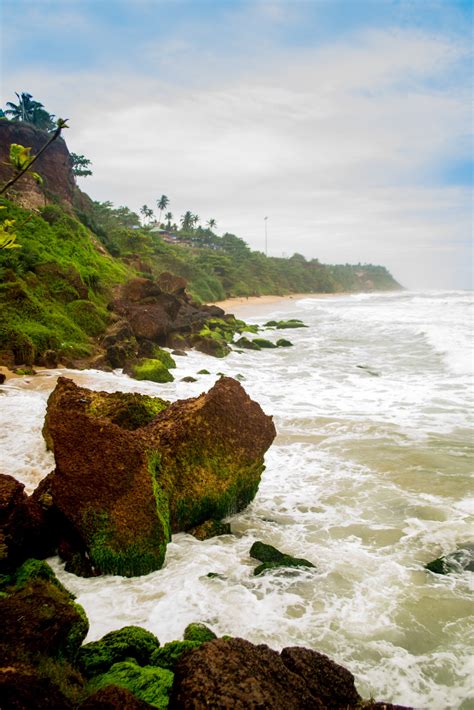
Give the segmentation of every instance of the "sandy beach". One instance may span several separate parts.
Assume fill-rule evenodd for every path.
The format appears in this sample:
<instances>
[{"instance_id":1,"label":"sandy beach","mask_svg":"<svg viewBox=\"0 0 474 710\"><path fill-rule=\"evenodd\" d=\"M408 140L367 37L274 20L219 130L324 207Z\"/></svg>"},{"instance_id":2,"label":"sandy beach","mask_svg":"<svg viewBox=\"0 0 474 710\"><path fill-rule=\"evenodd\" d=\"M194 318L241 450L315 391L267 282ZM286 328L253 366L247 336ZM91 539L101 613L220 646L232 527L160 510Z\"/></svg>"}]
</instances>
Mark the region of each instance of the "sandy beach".
<instances>
[{"instance_id":1,"label":"sandy beach","mask_svg":"<svg viewBox=\"0 0 474 710\"><path fill-rule=\"evenodd\" d=\"M259 306L267 306L282 301L303 299L314 299L331 298L339 296L345 296L349 294L343 291L338 293L302 293L281 295L270 295L246 297L235 297L220 301L214 302L208 305L216 305L228 312L235 310L241 312L254 309Z\"/></svg>"}]
</instances>

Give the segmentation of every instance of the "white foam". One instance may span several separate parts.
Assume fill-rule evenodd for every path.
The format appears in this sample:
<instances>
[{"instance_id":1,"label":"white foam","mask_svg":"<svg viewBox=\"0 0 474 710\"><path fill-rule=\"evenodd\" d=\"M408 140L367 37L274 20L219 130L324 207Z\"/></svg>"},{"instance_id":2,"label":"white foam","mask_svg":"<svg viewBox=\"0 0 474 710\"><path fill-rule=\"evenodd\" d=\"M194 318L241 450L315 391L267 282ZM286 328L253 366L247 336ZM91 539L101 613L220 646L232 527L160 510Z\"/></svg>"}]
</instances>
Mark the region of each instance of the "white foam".
<instances>
[{"instance_id":1,"label":"white foam","mask_svg":"<svg viewBox=\"0 0 474 710\"><path fill-rule=\"evenodd\" d=\"M468 483L471 416L469 395L470 373L466 368L469 293L413 294L405 292L279 302L261 320L301 317L310 328L264 332L271 339L284 336L294 342L294 348L232 354L222 361L195 352L177 359L176 381L165 385L134 381L118 373L66 373L86 386L107 390L137 391L172 399L190 397L210 388L221 372L233 376L242 373L245 390L275 419L279 437L266 455L267 468L254 503L230 520L234 534L202 542L182 533L172 539L163 570L136 579L109 577L84 580L64 572L58 560L51 560L61 579L77 596L91 620L90 641L124 624L139 624L156 633L162 642L180 637L188 622L204 621L219 634L230 633L278 648L296 644L314 647L347 666L355 675L362 695L422 708L466 708L469 686L468 602L474 579L473 573L440 576L426 572L422 565L471 539L473 503ZM5 454L3 469L32 486L54 466L40 434L47 396L36 379L13 382L3 395L0 422ZM249 548L258 538L314 563L317 569L276 571L255 578ZM211 372L192 384L180 381L204 367Z\"/></svg>"}]
</instances>

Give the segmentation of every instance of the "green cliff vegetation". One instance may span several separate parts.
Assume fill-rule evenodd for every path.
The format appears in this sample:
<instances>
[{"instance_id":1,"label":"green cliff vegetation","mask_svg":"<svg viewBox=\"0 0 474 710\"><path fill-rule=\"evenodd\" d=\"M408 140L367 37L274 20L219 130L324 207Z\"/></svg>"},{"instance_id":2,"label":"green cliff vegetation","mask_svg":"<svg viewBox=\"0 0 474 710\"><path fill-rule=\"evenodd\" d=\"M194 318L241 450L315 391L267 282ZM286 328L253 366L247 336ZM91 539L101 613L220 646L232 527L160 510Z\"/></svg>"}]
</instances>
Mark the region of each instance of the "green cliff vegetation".
<instances>
[{"instance_id":1,"label":"green cliff vegetation","mask_svg":"<svg viewBox=\"0 0 474 710\"><path fill-rule=\"evenodd\" d=\"M60 197L44 185L41 173L45 166L38 160L38 175L29 168L46 149L52 157L52 144L67 126L66 122L51 115L29 93L17 94L18 103L9 102L0 119L0 129L9 127L2 138L1 152L11 161L3 161L4 172L0 187L0 362L10 364L1 353L13 352L15 364L44 364L45 354L50 351L63 362L89 358L95 354L97 341L114 319L107 307L117 294L117 286L134 277L156 278L164 271L186 279L188 292L196 303L219 301L229 297L300 293L384 290L401 288L384 267L368 265L323 265L316 259L307 260L301 253L285 258L268 257L259 251L252 251L242 239L230 233L219 236L215 233L216 220L211 218L201 227L199 216L188 210L179 218L179 228L169 210L170 199L164 194L156 201L157 216L146 204L140 210L141 218L127 207L92 201L76 187L73 179L91 174L88 158L65 151L49 178L60 193L62 184L71 184L70 198ZM38 130L41 146L36 156L30 156L30 147L12 143L12 127L26 125ZM19 204L28 204L28 181L38 179L36 209L26 209ZM160 363L148 356L135 366L140 370L153 368L156 378L161 382ZM223 356L228 352L226 333L212 332ZM15 147L19 150L17 158L11 152ZM43 196L44 208L38 208Z\"/></svg>"},{"instance_id":2,"label":"green cliff vegetation","mask_svg":"<svg viewBox=\"0 0 474 710\"><path fill-rule=\"evenodd\" d=\"M138 216L125 207L114 208L110 203L98 203L82 198L80 211L54 204L48 205L38 212L26 210L4 199L2 217L15 221L18 248L0 250L0 352L4 347L2 340L13 344L13 350L22 355L17 361L32 365L46 350L55 350L63 360L68 357L87 357L91 352L91 341L105 330L110 318L107 308L115 286L136 275L157 276L165 270L186 278L189 292L198 303L221 300L227 297L278 294L393 289L399 286L384 267L368 265L327 266L295 254L289 259L266 257L263 253L253 251L238 237L228 234L218 238L208 229L189 233L178 230L171 244L164 235L141 226Z\"/></svg>"}]
</instances>

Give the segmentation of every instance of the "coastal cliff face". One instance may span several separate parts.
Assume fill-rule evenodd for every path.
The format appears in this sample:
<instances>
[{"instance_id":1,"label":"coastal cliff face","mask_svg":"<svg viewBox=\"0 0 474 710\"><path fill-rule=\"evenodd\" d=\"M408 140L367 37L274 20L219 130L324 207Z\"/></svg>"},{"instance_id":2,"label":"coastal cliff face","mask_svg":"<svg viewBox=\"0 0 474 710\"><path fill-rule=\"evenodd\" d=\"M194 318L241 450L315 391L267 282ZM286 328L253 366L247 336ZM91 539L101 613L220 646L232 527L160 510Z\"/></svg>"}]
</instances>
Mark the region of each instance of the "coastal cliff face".
<instances>
[{"instance_id":1,"label":"coastal cliff face","mask_svg":"<svg viewBox=\"0 0 474 710\"><path fill-rule=\"evenodd\" d=\"M40 209L50 202L52 197L58 198L62 202L71 206L77 189L72 169L72 161L66 143L62 138L58 138L38 159L33 169L40 174L44 182L40 185L29 175L23 176L8 193L8 197L24 207L30 209ZM6 183L13 175L13 171L8 162L9 149L12 143L18 144L31 148L31 156L36 155L52 135L31 126L29 123L0 120L0 184Z\"/></svg>"}]
</instances>

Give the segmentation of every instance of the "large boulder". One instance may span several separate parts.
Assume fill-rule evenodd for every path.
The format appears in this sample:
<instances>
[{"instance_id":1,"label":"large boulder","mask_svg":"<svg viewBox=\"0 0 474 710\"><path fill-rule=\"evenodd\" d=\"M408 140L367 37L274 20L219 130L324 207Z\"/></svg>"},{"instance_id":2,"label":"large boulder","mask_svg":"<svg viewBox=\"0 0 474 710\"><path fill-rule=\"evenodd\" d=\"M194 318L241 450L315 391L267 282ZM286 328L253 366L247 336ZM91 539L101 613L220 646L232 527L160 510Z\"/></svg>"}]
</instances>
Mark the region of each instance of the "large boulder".
<instances>
[{"instance_id":1,"label":"large boulder","mask_svg":"<svg viewBox=\"0 0 474 710\"><path fill-rule=\"evenodd\" d=\"M237 381L230 378L221 378L209 392L192 399L178 401L170 405L162 400L136 394L95 392L77 386L62 376L49 399L44 430L45 440L55 455L56 469L40 486L36 495L51 502L50 515L55 516L65 538L59 550L67 549L70 558L78 554L89 561L93 572L130 576L144 574L161 567L171 533L190 529L210 519L218 520L245 507L255 496L263 469L263 456L276 434L272 419L264 414L259 405L251 400Z\"/></svg>"},{"instance_id":2,"label":"large boulder","mask_svg":"<svg viewBox=\"0 0 474 710\"><path fill-rule=\"evenodd\" d=\"M262 708L272 708L272 710L294 710L311 708L315 710L327 708L311 692L305 680L287 668L279 654L265 645L254 645L242 639L234 638L228 640L220 639L206 643L182 656L175 668L175 676L169 704L170 710L203 710L210 707L218 709L231 708L235 710L256 710Z\"/></svg>"},{"instance_id":3,"label":"large boulder","mask_svg":"<svg viewBox=\"0 0 474 710\"><path fill-rule=\"evenodd\" d=\"M217 710L261 710L268 708L276 710L355 710L362 708L369 710L411 710L413 709L381 702L363 701L356 689L353 675L346 669L322 654L306 648L295 647L285 648L280 654L265 645L255 645L240 638L222 639L208 642L182 653L174 667L175 675L170 697L169 710L204 710L211 707Z\"/></svg>"}]
</instances>

